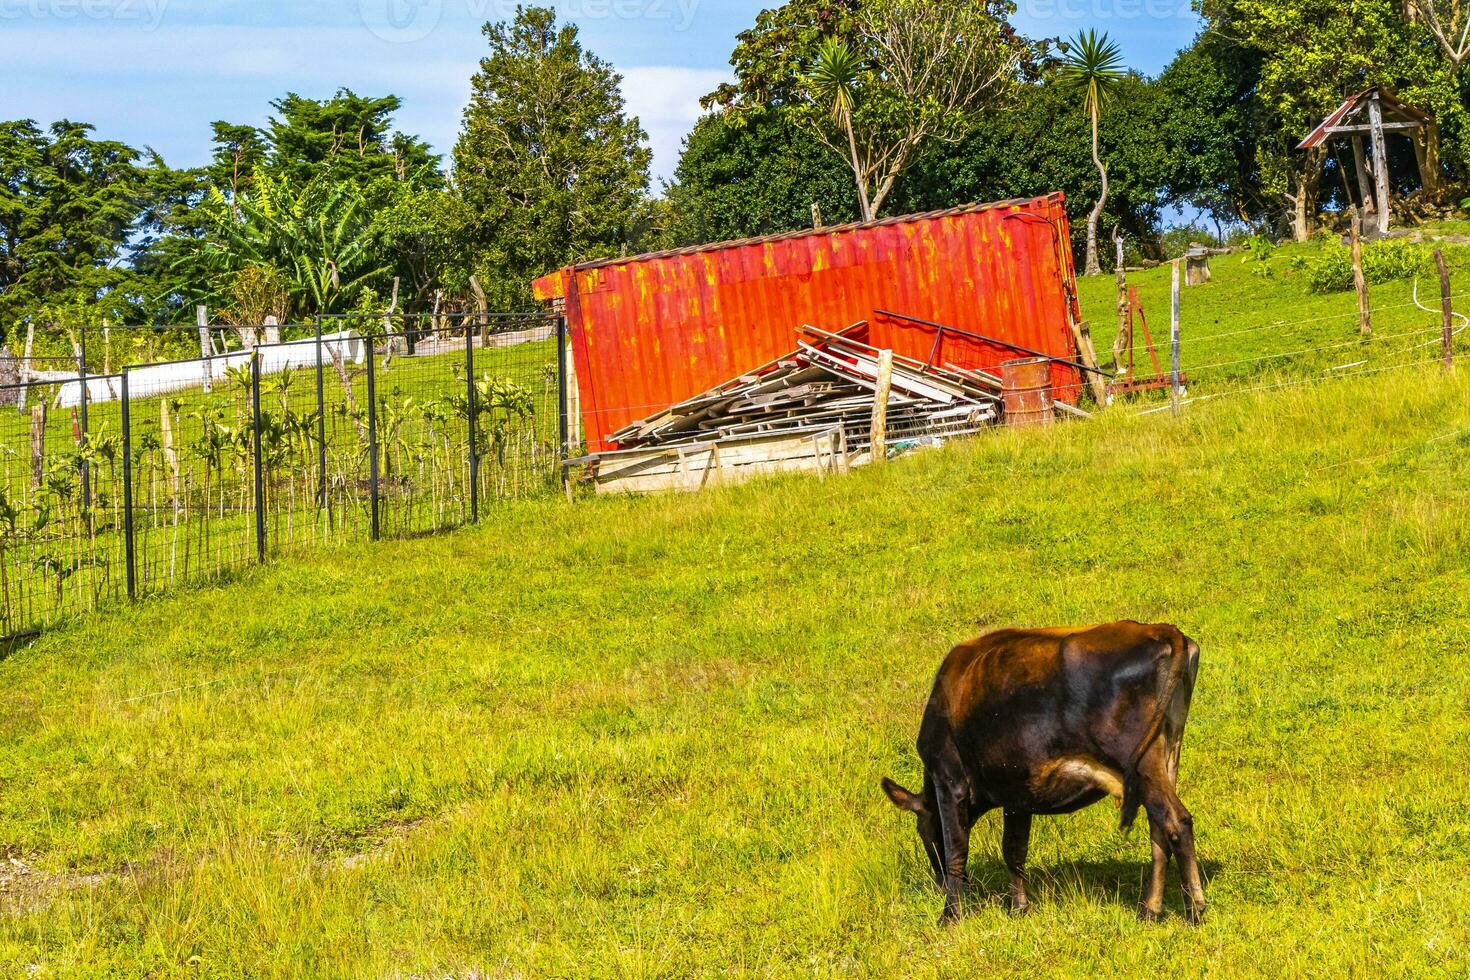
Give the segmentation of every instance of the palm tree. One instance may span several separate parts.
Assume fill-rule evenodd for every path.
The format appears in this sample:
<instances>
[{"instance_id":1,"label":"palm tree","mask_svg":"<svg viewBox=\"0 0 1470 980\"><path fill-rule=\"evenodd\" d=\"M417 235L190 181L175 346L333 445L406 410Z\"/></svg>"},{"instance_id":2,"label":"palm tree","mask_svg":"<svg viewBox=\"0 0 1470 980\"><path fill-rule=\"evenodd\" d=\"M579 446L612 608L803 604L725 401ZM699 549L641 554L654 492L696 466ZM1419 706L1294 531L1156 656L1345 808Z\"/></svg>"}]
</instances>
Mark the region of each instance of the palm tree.
<instances>
[{"instance_id":1,"label":"palm tree","mask_svg":"<svg viewBox=\"0 0 1470 980\"><path fill-rule=\"evenodd\" d=\"M1089 217L1087 233L1085 275L1100 275L1097 241L1098 224L1106 203L1109 187L1107 170L1099 155L1099 120L1101 112L1112 91L1125 75L1119 47L1105 34L1099 35L1093 28L1080 33L1069 45L1059 78L1062 84L1084 96L1084 110L1090 114L1093 161L1101 176L1101 193Z\"/></svg>"},{"instance_id":2,"label":"palm tree","mask_svg":"<svg viewBox=\"0 0 1470 980\"><path fill-rule=\"evenodd\" d=\"M830 37L822 42L806 79L812 97L819 102L830 104L833 120L847 138L849 149L849 161L853 170L863 220L872 221L875 216L868 191L868 175L858 148L852 118L858 97L858 80L863 68L863 60L839 38Z\"/></svg>"}]
</instances>

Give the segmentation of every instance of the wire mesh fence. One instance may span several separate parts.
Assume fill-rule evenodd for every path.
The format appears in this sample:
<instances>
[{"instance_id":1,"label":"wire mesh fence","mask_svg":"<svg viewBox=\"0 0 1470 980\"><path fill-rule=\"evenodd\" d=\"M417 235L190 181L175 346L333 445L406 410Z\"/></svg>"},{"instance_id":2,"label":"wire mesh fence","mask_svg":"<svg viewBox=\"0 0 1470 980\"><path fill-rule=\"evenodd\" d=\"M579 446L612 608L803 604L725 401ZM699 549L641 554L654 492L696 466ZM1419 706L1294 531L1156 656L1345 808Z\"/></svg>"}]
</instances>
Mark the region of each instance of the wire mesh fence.
<instances>
[{"instance_id":1,"label":"wire mesh fence","mask_svg":"<svg viewBox=\"0 0 1470 980\"><path fill-rule=\"evenodd\" d=\"M473 522L496 501L556 491L565 447L566 335L562 320L549 316L392 316L335 318L241 335L247 346L189 360L135 365L118 373L90 374L79 358L74 375L48 371L45 379L0 386L0 636L17 637L115 601L215 579L271 557L317 546L426 534Z\"/></svg>"}]
</instances>

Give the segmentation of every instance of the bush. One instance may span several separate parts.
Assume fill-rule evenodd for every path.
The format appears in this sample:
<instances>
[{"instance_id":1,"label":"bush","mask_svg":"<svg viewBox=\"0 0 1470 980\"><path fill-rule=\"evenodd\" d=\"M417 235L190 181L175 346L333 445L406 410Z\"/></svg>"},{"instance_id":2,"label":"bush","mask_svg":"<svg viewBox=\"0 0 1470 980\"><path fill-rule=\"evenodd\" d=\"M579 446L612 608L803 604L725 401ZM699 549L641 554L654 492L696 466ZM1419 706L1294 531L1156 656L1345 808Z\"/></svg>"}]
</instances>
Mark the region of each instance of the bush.
<instances>
[{"instance_id":1,"label":"bush","mask_svg":"<svg viewBox=\"0 0 1470 980\"><path fill-rule=\"evenodd\" d=\"M1401 239L1392 239L1363 245L1363 264L1365 277L1371 284L1411 278L1426 272L1432 251L1426 245ZM1305 263L1309 291L1319 293L1353 289L1353 277L1350 248L1335 240L1323 248L1321 254Z\"/></svg>"},{"instance_id":2,"label":"bush","mask_svg":"<svg viewBox=\"0 0 1470 980\"><path fill-rule=\"evenodd\" d=\"M1215 234L1196 224L1189 224L1170 228L1163 234L1160 244L1165 259L1174 259L1182 257L1192 244L1196 243L1210 247L1218 247L1221 243Z\"/></svg>"}]
</instances>

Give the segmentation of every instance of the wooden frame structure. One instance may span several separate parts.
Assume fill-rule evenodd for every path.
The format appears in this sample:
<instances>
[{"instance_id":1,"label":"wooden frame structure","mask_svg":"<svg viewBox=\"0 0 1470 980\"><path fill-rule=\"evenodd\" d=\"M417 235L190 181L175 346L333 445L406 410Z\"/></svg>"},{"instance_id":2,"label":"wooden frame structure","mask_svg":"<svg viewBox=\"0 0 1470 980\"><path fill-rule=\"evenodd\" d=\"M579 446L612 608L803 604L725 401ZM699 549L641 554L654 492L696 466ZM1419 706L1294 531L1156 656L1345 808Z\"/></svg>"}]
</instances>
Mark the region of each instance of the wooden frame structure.
<instances>
[{"instance_id":1,"label":"wooden frame structure","mask_svg":"<svg viewBox=\"0 0 1470 980\"><path fill-rule=\"evenodd\" d=\"M1399 100L1386 87L1376 86L1349 97L1295 148L1300 151L1325 146L1333 136L1349 137L1351 143L1362 211L1375 214L1378 234L1386 233L1389 226L1389 201L1391 196L1385 138L1387 133L1398 133L1411 138L1425 194L1432 200L1438 200L1442 193L1442 182L1440 178L1438 126L1432 116ZM1364 139L1365 135L1371 140L1372 164L1372 184L1371 188Z\"/></svg>"},{"instance_id":2,"label":"wooden frame structure","mask_svg":"<svg viewBox=\"0 0 1470 980\"><path fill-rule=\"evenodd\" d=\"M1172 387L1172 376L1163 371L1156 347L1152 338L1136 286L1130 284L1127 288L1127 302L1123 329L1119 339L1127 355L1126 368L1120 363L1120 371L1108 387L1109 396L1115 398ZM1138 376L1135 362L1136 340L1135 332L1138 327L1142 328L1146 348L1153 365L1153 374ZM1187 384L1187 377L1181 374L1179 378L1180 385Z\"/></svg>"}]
</instances>

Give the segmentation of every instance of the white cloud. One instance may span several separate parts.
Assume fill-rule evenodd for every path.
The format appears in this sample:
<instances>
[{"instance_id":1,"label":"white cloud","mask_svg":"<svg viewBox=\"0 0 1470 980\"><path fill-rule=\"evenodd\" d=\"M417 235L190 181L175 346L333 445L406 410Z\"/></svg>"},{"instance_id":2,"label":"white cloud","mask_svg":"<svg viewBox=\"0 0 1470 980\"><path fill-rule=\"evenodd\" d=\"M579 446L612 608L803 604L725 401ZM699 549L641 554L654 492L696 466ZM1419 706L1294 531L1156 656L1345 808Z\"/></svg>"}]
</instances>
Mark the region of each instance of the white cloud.
<instances>
[{"instance_id":1,"label":"white cloud","mask_svg":"<svg viewBox=\"0 0 1470 980\"><path fill-rule=\"evenodd\" d=\"M31 23L22 31L0 32L0 59L15 76L44 82L28 93L8 85L0 96L0 116L72 117L95 122L103 135L160 147L174 164L201 163L208 155L208 123L215 118L262 122L270 100L290 91L321 98L344 86L366 93L392 92L405 99L398 125L429 140L440 153L448 154L456 138L476 61L469 54L479 43L472 35L456 44L402 45L385 42L357 25L300 29L290 26L238 26L178 23L156 32L113 25ZM729 77L725 70L657 66L619 66L628 111L640 119L653 147L655 182L671 177L681 153L682 141L700 115L699 99Z\"/></svg>"},{"instance_id":2,"label":"white cloud","mask_svg":"<svg viewBox=\"0 0 1470 980\"><path fill-rule=\"evenodd\" d=\"M682 142L702 113L698 101L730 76L727 71L659 66L622 68L624 97L629 112L637 117L648 134L654 157L653 168L656 179L671 179L682 150Z\"/></svg>"}]
</instances>

